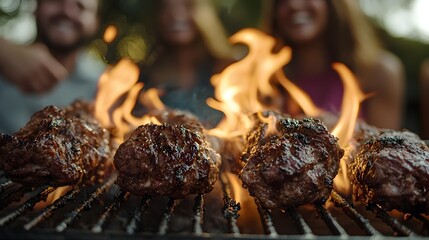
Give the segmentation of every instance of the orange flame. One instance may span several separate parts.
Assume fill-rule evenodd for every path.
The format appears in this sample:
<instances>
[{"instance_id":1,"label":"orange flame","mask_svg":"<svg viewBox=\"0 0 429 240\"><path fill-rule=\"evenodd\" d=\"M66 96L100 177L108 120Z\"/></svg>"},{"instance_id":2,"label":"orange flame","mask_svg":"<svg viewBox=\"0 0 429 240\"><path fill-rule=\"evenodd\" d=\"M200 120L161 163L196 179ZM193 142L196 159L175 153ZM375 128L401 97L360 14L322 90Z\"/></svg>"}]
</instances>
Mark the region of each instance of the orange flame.
<instances>
[{"instance_id":1,"label":"orange flame","mask_svg":"<svg viewBox=\"0 0 429 240\"><path fill-rule=\"evenodd\" d=\"M338 138L340 147L347 149L352 138L358 116L360 104L366 97L360 88L356 79L352 73L344 64L334 62L333 67L340 75L344 86L344 90L340 117L336 125L332 131L332 134ZM348 154L346 153L340 163L340 171L334 181L334 186L338 192L349 193L351 189L347 173L347 166L346 159Z\"/></svg>"},{"instance_id":2,"label":"orange flame","mask_svg":"<svg viewBox=\"0 0 429 240\"><path fill-rule=\"evenodd\" d=\"M119 143L123 142L126 135L137 127L144 124L151 123L159 123L148 116L136 117L131 113L136 104L138 98L144 98L147 104L156 109L163 109L164 107L155 90L150 90L146 93L142 93L139 97L139 93L143 88L143 83L137 83L139 74L139 68L130 60L126 59L122 59L117 65L112 68L105 71L100 78L98 87L98 91L95 102L95 115L103 127L114 129L115 140Z\"/></svg>"},{"instance_id":3,"label":"orange flame","mask_svg":"<svg viewBox=\"0 0 429 240\"><path fill-rule=\"evenodd\" d=\"M274 73L290 60L291 53L290 48L285 47L275 54L272 51L275 45L275 39L268 35L255 29L244 29L229 38L232 44L242 43L249 46L249 52L242 60L233 64L228 67L221 73L213 76L211 80L215 90L215 99L208 99L207 104L213 108L223 112L226 118L214 129L208 132L218 136L230 136L239 135L249 128L251 123L248 114L265 110L271 107L259 100L265 97L270 97L274 98L278 96L278 92L270 83L270 79Z\"/></svg>"},{"instance_id":4,"label":"orange flame","mask_svg":"<svg viewBox=\"0 0 429 240\"><path fill-rule=\"evenodd\" d=\"M138 79L139 71L138 67L130 60L126 59L122 59L117 65L112 68L105 71L101 76L99 80L98 87L98 92L95 101L95 114L96 118L100 121L101 125L108 128L112 127L112 123L110 117L110 109L118 100L122 96L128 92L136 83Z\"/></svg>"},{"instance_id":5,"label":"orange flame","mask_svg":"<svg viewBox=\"0 0 429 240\"><path fill-rule=\"evenodd\" d=\"M111 43L116 37L118 33L118 29L113 25L109 25L105 30L103 36L103 40L107 43Z\"/></svg>"},{"instance_id":6,"label":"orange flame","mask_svg":"<svg viewBox=\"0 0 429 240\"><path fill-rule=\"evenodd\" d=\"M277 126L276 128L277 119L274 115L270 115L267 117L266 117L261 113L263 112L258 112L257 115L260 120L268 125L267 128L265 135L267 136L272 135L274 135L278 133Z\"/></svg>"},{"instance_id":7,"label":"orange flame","mask_svg":"<svg viewBox=\"0 0 429 240\"><path fill-rule=\"evenodd\" d=\"M283 71L281 70L280 70L276 72L276 76L279 81L280 84L288 91L292 98L296 100L296 102L303 111L306 116L311 117L319 117L322 112L322 110L317 107L312 100L309 95L304 92L304 91L294 84L285 76Z\"/></svg>"},{"instance_id":8,"label":"orange flame","mask_svg":"<svg viewBox=\"0 0 429 240\"><path fill-rule=\"evenodd\" d=\"M273 106L260 101L266 97L280 98L279 93L270 83L270 79L274 74L281 86L286 89L299 105L308 117L319 117L323 112L306 93L286 78L281 68L291 59L291 50L287 47L282 48L278 53L272 52L276 41L270 36L253 29L244 29L230 38L232 44L243 43L249 46L249 53L244 59L231 65L221 73L213 76L211 80L215 88L215 99L208 99L207 104L225 114L225 118L216 128L209 131L210 134L222 137L240 136L248 130L251 124L248 114L268 110ZM343 148L347 148L352 137L358 115L360 103L366 98L352 73L342 64L336 63L332 66L339 74L344 86L344 91L341 114L332 134L339 138L339 145ZM341 171L335 179L335 188L341 192L349 192L349 182L347 178L345 157L341 161ZM272 119L260 119L269 123L276 122Z\"/></svg>"},{"instance_id":9,"label":"orange flame","mask_svg":"<svg viewBox=\"0 0 429 240\"><path fill-rule=\"evenodd\" d=\"M234 35L229 39L232 44L244 43L250 47L247 55L242 60L230 65L221 73L213 76L211 81L215 89L215 99L207 99L207 105L224 113L225 117L218 125L215 129L209 130L208 134L214 135L222 138L243 137L251 126L250 114L263 111L271 108L270 103L265 103L261 100L268 97L275 99L280 96L278 91L270 84L270 80L274 73L290 60L291 53L290 48L286 47L282 48L279 52L273 52L275 45L275 39L268 35L255 29L244 29ZM246 209L246 213L252 217L240 219L244 219L253 220L257 213L254 203L247 191L240 186L238 177L230 173L228 177L233 185L233 190L236 200L242 203L242 209ZM266 121L276 133L275 124L276 119L270 118L264 118L263 115L261 121Z\"/></svg>"},{"instance_id":10,"label":"orange flame","mask_svg":"<svg viewBox=\"0 0 429 240\"><path fill-rule=\"evenodd\" d=\"M34 207L34 209L38 210L43 209L54 202L55 201L67 192L71 190L73 188L70 186L63 186L57 188L47 196L47 198L43 201L38 202Z\"/></svg>"},{"instance_id":11,"label":"orange flame","mask_svg":"<svg viewBox=\"0 0 429 240\"><path fill-rule=\"evenodd\" d=\"M162 110L166 108L166 107L159 97L159 93L158 89L152 88L148 90L145 93L140 96L140 102L149 109L158 110Z\"/></svg>"}]
</instances>

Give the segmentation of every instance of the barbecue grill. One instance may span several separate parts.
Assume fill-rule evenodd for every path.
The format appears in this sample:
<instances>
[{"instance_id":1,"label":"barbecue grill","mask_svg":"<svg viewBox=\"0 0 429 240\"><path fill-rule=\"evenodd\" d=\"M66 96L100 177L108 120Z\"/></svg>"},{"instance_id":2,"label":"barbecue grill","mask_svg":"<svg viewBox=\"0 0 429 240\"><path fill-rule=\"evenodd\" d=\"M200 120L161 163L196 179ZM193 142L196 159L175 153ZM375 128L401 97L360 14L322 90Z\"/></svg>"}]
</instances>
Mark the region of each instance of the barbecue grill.
<instances>
[{"instance_id":1,"label":"barbecue grill","mask_svg":"<svg viewBox=\"0 0 429 240\"><path fill-rule=\"evenodd\" d=\"M43 203L49 193L56 190L52 187L42 187L35 189L29 189L22 185L11 182L0 172L1 185L0 190L0 239L20 238L24 239L37 238L50 239L54 238L87 239L135 239L139 238L162 239L266 239L270 238L287 239L342 239L397 238L418 239L429 235L429 216L418 214L404 214L397 212L386 212L379 206L371 206L353 205L350 201L334 191L325 205L311 205L279 211L270 211L261 207L257 200L253 198L258 214L251 221L254 226L240 224L241 215L245 215L239 203L235 201L231 183L225 173L221 173L214 190L210 193L179 200L160 198L138 197L123 191L114 183L116 176L111 176L102 183L89 187L74 186L68 189L61 197L49 204Z\"/></svg>"}]
</instances>

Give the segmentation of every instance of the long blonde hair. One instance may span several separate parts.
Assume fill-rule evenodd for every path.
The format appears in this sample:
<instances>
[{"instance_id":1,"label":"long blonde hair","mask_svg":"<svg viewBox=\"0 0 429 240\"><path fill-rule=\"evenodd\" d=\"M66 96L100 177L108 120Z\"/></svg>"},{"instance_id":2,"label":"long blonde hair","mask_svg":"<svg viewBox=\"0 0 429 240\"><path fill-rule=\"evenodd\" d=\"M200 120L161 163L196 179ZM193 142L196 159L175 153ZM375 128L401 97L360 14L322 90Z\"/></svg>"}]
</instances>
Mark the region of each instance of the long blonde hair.
<instances>
[{"instance_id":1,"label":"long blonde hair","mask_svg":"<svg viewBox=\"0 0 429 240\"><path fill-rule=\"evenodd\" d=\"M333 61L345 63L350 68L354 70L364 68L371 65L376 62L382 49L381 45L373 29L368 20L360 8L357 0L325 0L328 7L329 14L326 32L326 46L330 53ZM273 15L278 0L266 1L265 12L265 22L262 23L262 28L271 34L278 37ZM281 39L288 45L287 39Z\"/></svg>"},{"instance_id":2,"label":"long blonde hair","mask_svg":"<svg viewBox=\"0 0 429 240\"><path fill-rule=\"evenodd\" d=\"M237 52L229 42L228 39L228 35L220 19L217 14L213 0L190 0L193 7L193 14L192 16L202 39L204 45L208 51L214 58L225 59L234 59ZM148 23L154 23L155 15L157 11L150 13L146 18L146 30L148 35L147 37L154 47L159 43L157 39L155 39L157 29L156 26L152 26ZM160 1L161 0L153 0L152 2L148 7L155 10Z\"/></svg>"}]
</instances>

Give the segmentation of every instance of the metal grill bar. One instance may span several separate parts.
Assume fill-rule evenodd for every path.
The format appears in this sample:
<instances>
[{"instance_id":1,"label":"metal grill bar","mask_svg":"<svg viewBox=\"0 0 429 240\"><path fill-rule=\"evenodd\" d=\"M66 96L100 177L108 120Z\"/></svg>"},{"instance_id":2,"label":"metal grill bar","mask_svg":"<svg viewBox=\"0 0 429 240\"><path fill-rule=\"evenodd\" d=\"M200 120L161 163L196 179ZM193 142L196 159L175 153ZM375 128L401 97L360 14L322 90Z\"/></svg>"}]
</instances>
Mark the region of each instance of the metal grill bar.
<instances>
[{"instance_id":1,"label":"metal grill bar","mask_svg":"<svg viewBox=\"0 0 429 240\"><path fill-rule=\"evenodd\" d=\"M24 230L29 230L41 223L53 215L56 210L66 205L70 200L74 199L79 192L80 192L80 188L76 187L71 190L56 200L51 204L44 209L40 214L31 220L31 221L24 225Z\"/></svg>"},{"instance_id":2,"label":"metal grill bar","mask_svg":"<svg viewBox=\"0 0 429 240\"><path fill-rule=\"evenodd\" d=\"M381 236L382 234L378 231L370 224L369 220L365 218L360 214L357 211L350 203L339 195L336 191L332 191L331 196L334 203L341 207L346 214L356 222L358 223L358 224L368 235Z\"/></svg>"},{"instance_id":3,"label":"metal grill bar","mask_svg":"<svg viewBox=\"0 0 429 240\"><path fill-rule=\"evenodd\" d=\"M374 206L370 206L376 215L379 217L386 223L394 229L394 230L403 235L412 236L417 236L417 234L415 233L410 229L404 225L400 223L397 219L391 216L377 205L372 205Z\"/></svg>"},{"instance_id":4,"label":"metal grill bar","mask_svg":"<svg viewBox=\"0 0 429 240\"><path fill-rule=\"evenodd\" d=\"M169 224L174 211L179 201L174 199L170 198L166 206L165 213L164 211L163 217L159 226L159 231L157 232L161 235L165 235L168 229L168 226Z\"/></svg>"},{"instance_id":5,"label":"metal grill bar","mask_svg":"<svg viewBox=\"0 0 429 240\"><path fill-rule=\"evenodd\" d=\"M274 226L273 219L272 221L272 217L269 212L269 211L262 207L262 206L259 201L260 200L255 199L255 203L256 203L259 214L264 228L264 231L271 237L277 237L278 235L278 234Z\"/></svg>"},{"instance_id":6,"label":"metal grill bar","mask_svg":"<svg viewBox=\"0 0 429 240\"><path fill-rule=\"evenodd\" d=\"M295 208L289 208L288 207L287 212L291 217L297 226L301 234L306 235L313 235L311 228L308 225L305 221L303 217L297 212Z\"/></svg>"},{"instance_id":7,"label":"metal grill bar","mask_svg":"<svg viewBox=\"0 0 429 240\"><path fill-rule=\"evenodd\" d=\"M32 210L37 203L46 198L49 194L50 193L54 191L56 189L53 187L47 187L35 196L26 201L26 202L14 211L6 216L0 219L0 226L3 226L9 223L10 223L28 211Z\"/></svg>"},{"instance_id":8,"label":"metal grill bar","mask_svg":"<svg viewBox=\"0 0 429 240\"><path fill-rule=\"evenodd\" d=\"M7 188L4 189L8 191L5 191L0 197L0 210L1 210L6 207L13 202L18 201L24 196L25 191L29 190L23 186L19 184L10 184L12 185L7 185Z\"/></svg>"},{"instance_id":9,"label":"metal grill bar","mask_svg":"<svg viewBox=\"0 0 429 240\"><path fill-rule=\"evenodd\" d=\"M5 182L0 185L0 194L3 194L5 192L15 184L10 180L9 180Z\"/></svg>"},{"instance_id":10,"label":"metal grill bar","mask_svg":"<svg viewBox=\"0 0 429 240\"><path fill-rule=\"evenodd\" d=\"M141 221L144 210L148 208L149 206L150 200L151 200L149 196L146 196L142 198L139 206L134 212L133 216L126 228L126 232L129 234L132 234L136 232L137 231Z\"/></svg>"},{"instance_id":11,"label":"metal grill bar","mask_svg":"<svg viewBox=\"0 0 429 240\"><path fill-rule=\"evenodd\" d=\"M236 230L232 231L233 235L211 235L210 230L204 229L209 233L203 232L205 195L196 196L193 203L192 225L188 225L194 234L187 237L194 238L218 237L227 239L231 239L236 237L245 239L280 238L288 238L288 236L278 234L274 224L273 217L268 209L264 209L258 200L255 200L266 235L256 236L240 235L236 219L240 206L231 197L231 185L227 178L220 177L224 195L224 215L231 227L235 226ZM112 233L119 237L121 233L104 232L107 223L129 198L130 194L116 188L112 188L115 197L113 201L108 199L109 203L101 214L97 223L88 229L92 231L81 230L77 230L88 237L113 236ZM378 216L384 221L376 221L381 224L384 222L399 234L407 235L409 239L418 238L418 234L427 235L424 229L420 229L420 222L427 228L428 220L425 216L417 214L406 216L415 218L412 223L413 230L407 227L396 218L390 215L379 206L368 206L374 213L373 217ZM114 184L114 177L93 191L88 197L78 203L70 215L54 228L58 233L64 231L92 204L102 196L110 195L105 193ZM385 237L372 226L368 218L363 217L353 205L334 191L331 198L337 207L341 207L347 215L359 225L367 234L377 238ZM18 207L11 213L0 219L0 226L8 224L19 219L25 221L24 217L19 218L20 216L34 208L35 204L46 198L55 188L49 187L43 189L39 188L37 192L25 193L27 201ZM80 192L80 188L76 187L70 190L39 213L30 221L22 226L27 230L35 229L37 225L50 218L62 207L73 200ZM158 226L158 235L153 235L162 240L170 229L174 229L176 221L170 221L175 213L175 209L181 200L169 199L164 211L162 220ZM326 208L320 204L315 206L317 211L332 233L340 239L355 238L348 234ZM297 209L290 208L285 210L297 226L302 236L294 236L305 239L320 237L315 235L309 225ZM149 207L150 197L143 197L140 204L126 229L127 233L132 234L136 232L143 218L143 214ZM5 182L4 186L9 186L3 195L11 190L15 191L16 184ZM0 235L11 233L11 227L1 229ZM173 233L167 236L186 238L186 235L177 235ZM35 232L27 232L30 237ZM105 235L95 235L103 231ZM60 234L48 231L47 234ZM68 233L76 234L75 230ZM34 196L29 199L27 195Z\"/></svg>"},{"instance_id":12,"label":"metal grill bar","mask_svg":"<svg viewBox=\"0 0 429 240\"><path fill-rule=\"evenodd\" d=\"M72 223L78 218L79 218L83 211L86 209L95 201L100 197L100 195L107 191L107 190L114 182L116 178L112 177L105 183L100 187L93 193L91 195L87 200L82 203L79 207L72 211L68 217L64 219L61 223L56 226L55 230L58 232L62 232L67 229L68 226Z\"/></svg>"},{"instance_id":13,"label":"metal grill bar","mask_svg":"<svg viewBox=\"0 0 429 240\"><path fill-rule=\"evenodd\" d=\"M202 195L198 195L195 199L195 203L193 209L193 225L194 227L193 232L197 235L201 235L203 232L202 225L203 221L204 207L204 196Z\"/></svg>"},{"instance_id":14,"label":"metal grill bar","mask_svg":"<svg viewBox=\"0 0 429 240\"><path fill-rule=\"evenodd\" d=\"M344 229L337 221L327 210L326 208L325 208L321 205L316 205L317 210L319 214L324 221L327 225L331 232L335 235L339 235L345 237L346 239L348 235L347 233Z\"/></svg>"},{"instance_id":15,"label":"metal grill bar","mask_svg":"<svg viewBox=\"0 0 429 240\"><path fill-rule=\"evenodd\" d=\"M224 195L224 205L223 209L224 217L227 219L228 223L228 227L231 233L236 234L234 235L240 234L240 231L237 224L237 220L239 216L238 212L241 208L240 203L236 203L236 202L231 196L231 188L230 183L228 179L225 174L220 174L220 178Z\"/></svg>"},{"instance_id":16,"label":"metal grill bar","mask_svg":"<svg viewBox=\"0 0 429 240\"><path fill-rule=\"evenodd\" d=\"M125 192L119 189L119 193L115 196L115 200L114 201L106 210L101 216L96 224L92 227L92 232L96 233L100 233L102 231L103 227L111 215L115 212L121 207L122 203L126 201L128 198L130 194L129 192Z\"/></svg>"}]
</instances>

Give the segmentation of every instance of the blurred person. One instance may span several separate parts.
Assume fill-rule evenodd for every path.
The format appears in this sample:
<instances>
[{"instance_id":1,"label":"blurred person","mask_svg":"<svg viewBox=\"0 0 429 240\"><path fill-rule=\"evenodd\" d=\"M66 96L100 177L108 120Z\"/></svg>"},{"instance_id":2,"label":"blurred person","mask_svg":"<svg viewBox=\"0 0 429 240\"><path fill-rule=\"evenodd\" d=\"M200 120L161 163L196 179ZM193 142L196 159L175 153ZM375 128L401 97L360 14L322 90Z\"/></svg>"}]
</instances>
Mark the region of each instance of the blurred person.
<instances>
[{"instance_id":1,"label":"blurred person","mask_svg":"<svg viewBox=\"0 0 429 240\"><path fill-rule=\"evenodd\" d=\"M152 49L146 62L142 67L140 79L145 85L144 89L155 88L159 90L161 99L169 108L185 110L196 114L205 125L212 127L221 119L222 114L206 105L206 99L214 96L214 89L210 82L211 75L221 71L232 60L234 52L228 42L226 34L211 2L206 0L161 0L153 2L154 12L153 19L146 21L154 24L148 26L153 37Z\"/></svg>"},{"instance_id":2,"label":"blurred person","mask_svg":"<svg viewBox=\"0 0 429 240\"><path fill-rule=\"evenodd\" d=\"M36 9L34 13L37 30L37 39L32 45L18 45L0 38L0 132L7 133L13 133L26 124L34 113L49 105L65 106L69 104L76 99L92 99L95 95L98 79L104 69L104 65L91 56L84 48L95 35L98 30L99 19L98 15L100 0L38 0Z\"/></svg>"},{"instance_id":3,"label":"blurred person","mask_svg":"<svg viewBox=\"0 0 429 240\"><path fill-rule=\"evenodd\" d=\"M421 65L420 70L420 104L421 122L421 126L422 127L421 134L421 138L426 140L429 139L429 86L429 58L425 59Z\"/></svg>"},{"instance_id":4,"label":"blurred person","mask_svg":"<svg viewBox=\"0 0 429 240\"><path fill-rule=\"evenodd\" d=\"M370 95L362 104L360 116L364 118L367 122L378 127L394 129L400 129L404 95L404 78L403 65L397 57L382 48L369 23L355 0L273 0L269 8L272 12L267 18L266 27L270 33L279 39L281 43L292 47L292 59L284 68L286 76L293 82L308 93L315 103L322 109L336 113L340 112L343 88L340 76L332 69L332 63L340 62L346 65L356 76L363 91ZM294 105L289 102L284 105Z\"/></svg>"}]
</instances>

